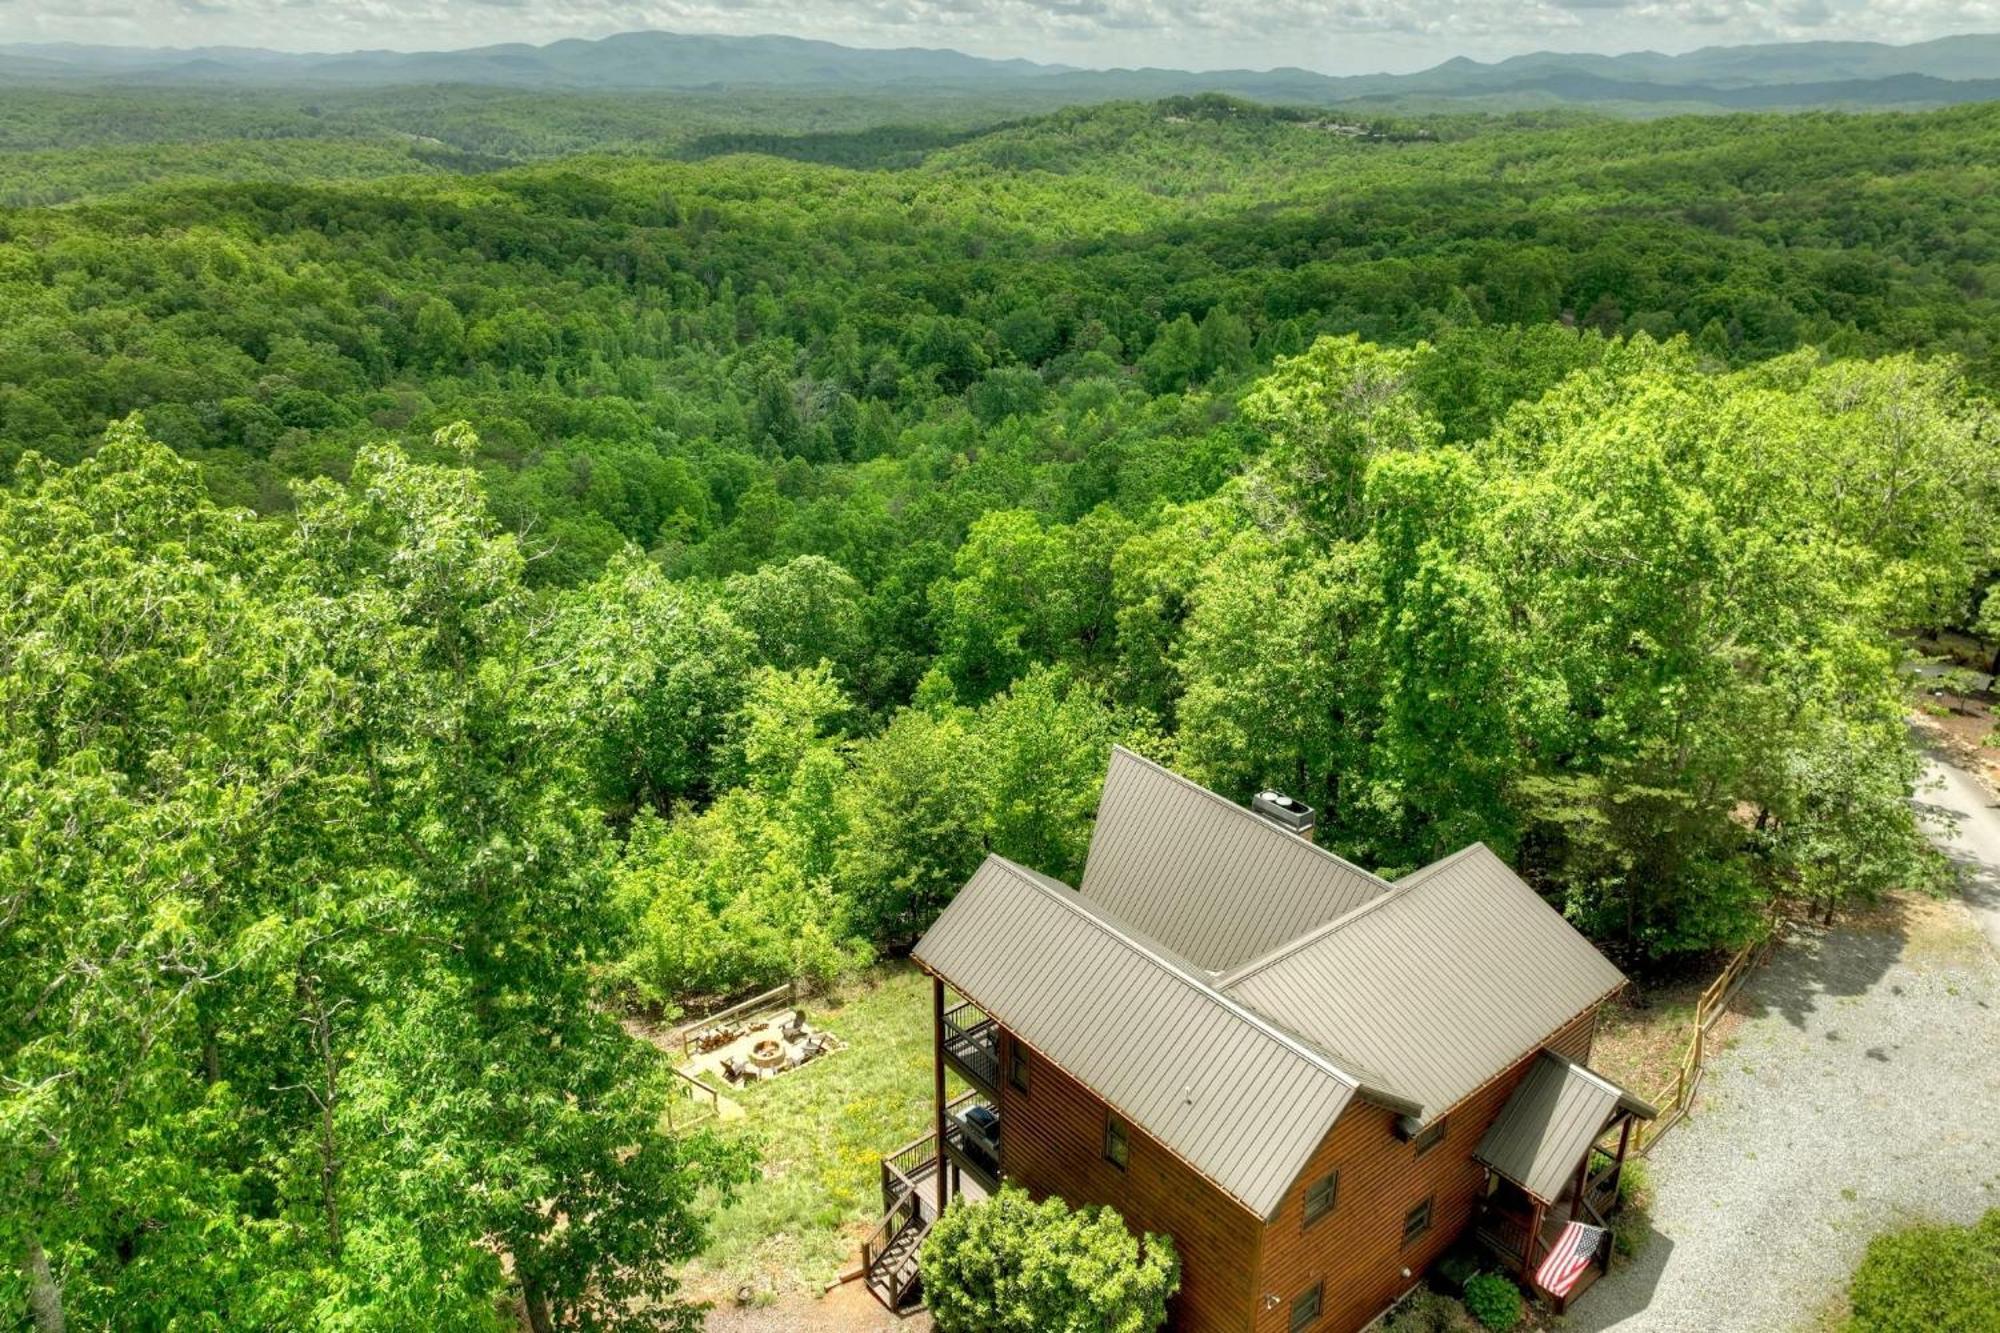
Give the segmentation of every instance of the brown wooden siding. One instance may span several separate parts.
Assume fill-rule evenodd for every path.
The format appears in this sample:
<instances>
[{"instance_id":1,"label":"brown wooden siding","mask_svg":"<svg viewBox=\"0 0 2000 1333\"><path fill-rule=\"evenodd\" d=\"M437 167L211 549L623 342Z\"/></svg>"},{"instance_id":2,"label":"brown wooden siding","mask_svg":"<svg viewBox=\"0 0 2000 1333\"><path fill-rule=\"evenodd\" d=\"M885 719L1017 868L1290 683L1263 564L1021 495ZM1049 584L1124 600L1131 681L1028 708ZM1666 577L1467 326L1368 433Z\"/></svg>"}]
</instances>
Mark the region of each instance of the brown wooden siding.
<instances>
[{"instance_id":1,"label":"brown wooden siding","mask_svg":"<svg viewBox=\"0 0 2000 1333\"><path fill-rule=\"evenodd\" d=\"M1245 1333L1251 1326L1252 1278L1257 1269L1256 1252L1262 1221L1128 1120L1129 1162L1122 1172L1102 1159L1106 1103L1061 1070L1029 1052L1029 1092L1015 1090L1007 1076L1013 1054L1013 1037L1001 1032L1001 1110L1003 1173L1037 1199L1056 1194L1073 1204L1097 1203L1116 1207L1136 1231L1171 1234L1182 1262L1182 1287L1171 1308L1171 1326L1186 1333Z\"/></svg>"},{"instance_id":2,"label":"brown wooden siding","mask_svg":"<svg viewBox=\"0 0 2000 1333\"><path fill-rule=\"evenodd\" d=\"M1398 1114L1358 1099L1333 1127L1261 1236L1254 1330L1285 1333L1292 1299L1318 1282L1325 1282L1325 1300L1313 1333L1348 1333L1363 1326L1413 1283L1464 1231L1484 1190L1485 1170L1470 1156L1539 1052L1532 1052L1451 1109L1446 1137L1422 1156L1393 1133ZM1559 1054L1582 1063L1588 1060L1596 1017L1595 1006L1566 1025L1545 1044ZM1335 1209L1308 1228L1303 1225L1304 1195L1312 1183L1337 1170L1340 1175ZM1435 1195L1431 1230L1407 1245L1403 1241L1404 1219L1412 1207Z\"/></svg>"}]
</instances>

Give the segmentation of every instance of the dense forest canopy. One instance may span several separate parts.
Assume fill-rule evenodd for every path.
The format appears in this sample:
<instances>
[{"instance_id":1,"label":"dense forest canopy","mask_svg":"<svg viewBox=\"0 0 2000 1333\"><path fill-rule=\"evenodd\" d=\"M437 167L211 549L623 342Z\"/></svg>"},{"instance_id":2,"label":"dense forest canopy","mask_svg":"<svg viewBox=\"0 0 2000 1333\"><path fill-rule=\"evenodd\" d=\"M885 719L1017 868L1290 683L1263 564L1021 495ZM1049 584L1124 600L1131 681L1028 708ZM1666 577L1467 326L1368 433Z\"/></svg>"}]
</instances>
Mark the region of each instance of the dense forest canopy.
<instances>
[{"instance_id":1,"label":"dense forest canopy","mask_svg":"<svg viewBox=\"0 0 2000 1333\"><path fill-rule=\"evenodd\" d=\"M1601 122L1570 116L1349 123L1206 96L1067 111L990 128L704 126L727 155L611 153L419 176L339 135L261 156L252 107L188 95L183 114L230 126L181 177L149 185L153 151L49 139L48 108L15 101L14 142L73 173L0 219L0 1078L0 1308L66 1308L73 1327L497 1328L516 1298L535 1328L691 1327L671 1276L746 1163L713 1138L656 1132L669 1072L614 1016L839 971L907 946L989 850L1074 878L1110 743L1131 744L1238 798L1272 784L1318 806L1332 847L1391 875L1484 839L1632 969L1739 942L1780 892L1833 908L1930 874L1910 812L1901 632L1999 616L2000 106L1908 115ZM465 125L530 125L534 98L435 92L435 115ZM568 151L558 129L521 156Z\"/></svg>"}]
</instances>

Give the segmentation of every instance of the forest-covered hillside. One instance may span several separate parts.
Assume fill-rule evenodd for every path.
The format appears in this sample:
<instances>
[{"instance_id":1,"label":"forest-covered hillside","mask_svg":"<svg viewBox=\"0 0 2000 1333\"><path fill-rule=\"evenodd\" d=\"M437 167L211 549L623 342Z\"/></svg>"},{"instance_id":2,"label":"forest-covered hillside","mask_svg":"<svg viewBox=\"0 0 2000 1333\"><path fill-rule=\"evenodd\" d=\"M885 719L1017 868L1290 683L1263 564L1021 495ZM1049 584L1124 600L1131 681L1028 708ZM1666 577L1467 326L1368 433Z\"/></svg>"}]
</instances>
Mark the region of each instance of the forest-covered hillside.
<instances>
[{"instance_id":1,"label":"forest-covered hillside","mask_svg":"<svg viewBox=\"0 0 2000 1333\"><path fill-rule=\"evenodd\" d=\"M654 1133L670 1074L615 1021L797 976L820 980L907 945L989 850L1073 878L1110 743L1130 744L1237 798L1271 784L1318 806L1329 845L1390 875L1483 839L1631 970L1739 943L1780 893L1831 911L1933 873L1911 818L1901 665L1910 628L2000 626L2000 106L1886 116L1343 121L1207 96L1069 110L994 126L737 123L638 151L599 101L434 92L427 110L450 152L550 159L410 175L377 133L313 137L281 103L185 96L184 170L118 115L82 131L37 99L11 100L0 258L0 1199L0 1311L59 1301L74 1327L498 1328L517 1298L534 1328L690 1327L672 1276L747 1163L718 1139Z\"/></svg>"}]
</instances>

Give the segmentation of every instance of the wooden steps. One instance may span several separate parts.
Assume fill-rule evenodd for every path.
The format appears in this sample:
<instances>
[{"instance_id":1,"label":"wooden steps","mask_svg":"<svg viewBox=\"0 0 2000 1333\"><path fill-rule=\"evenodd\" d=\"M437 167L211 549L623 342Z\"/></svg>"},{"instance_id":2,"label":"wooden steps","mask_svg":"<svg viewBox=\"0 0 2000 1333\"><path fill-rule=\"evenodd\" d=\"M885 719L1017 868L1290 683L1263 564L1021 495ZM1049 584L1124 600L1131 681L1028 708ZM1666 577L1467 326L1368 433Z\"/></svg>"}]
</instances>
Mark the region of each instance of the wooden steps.
<instances>
[{"instance_id":1,"label":"wooden steps","mask_svg":"<svg viewBox=\"0 0 2000 1333\"><path fill-rule=\"evenodd\" d=\"M872 1262L866 1277L869 1287L883 1303L893 1309L911 1308L918 1303L918 1258L921 1245L929 1229L929 1222L920 1220L901 1228L887 1248Z\"/></svg>"},{"instance_id":2,"label":"wooden steps","mask_svg":"<svg viewBox=\"0 0 2000 1333\"><path fill-rule=\"evenodd\" d=\"M931 1225L913 1193L904 1192L863 1244L863 1276L871 1293L889 1310L900 1313L920 1304L919 1253Z\"/></svg>"}]
</instances>

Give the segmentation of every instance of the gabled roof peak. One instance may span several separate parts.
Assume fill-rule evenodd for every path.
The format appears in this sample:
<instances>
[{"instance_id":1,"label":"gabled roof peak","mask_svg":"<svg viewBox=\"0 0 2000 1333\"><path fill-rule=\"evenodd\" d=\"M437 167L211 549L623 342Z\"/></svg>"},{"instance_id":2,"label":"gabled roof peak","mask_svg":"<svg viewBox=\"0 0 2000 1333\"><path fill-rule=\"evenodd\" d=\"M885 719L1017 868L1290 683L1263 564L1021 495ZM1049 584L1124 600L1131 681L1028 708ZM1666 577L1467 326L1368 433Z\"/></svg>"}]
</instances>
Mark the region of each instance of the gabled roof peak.
<instances>
[{"instance_id":1,"label":"gabled roof peak","mask_svg":"<svg viewBox=\"0 0 2000 1333\"><path fill-rule=\"evenodd\" d=\"M1125 747L1113 747L1080 892L1110 916L1160 942L1213 977L1234 968L1390 889L1386 881Z\"/></svg>"}]
</instances>

